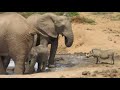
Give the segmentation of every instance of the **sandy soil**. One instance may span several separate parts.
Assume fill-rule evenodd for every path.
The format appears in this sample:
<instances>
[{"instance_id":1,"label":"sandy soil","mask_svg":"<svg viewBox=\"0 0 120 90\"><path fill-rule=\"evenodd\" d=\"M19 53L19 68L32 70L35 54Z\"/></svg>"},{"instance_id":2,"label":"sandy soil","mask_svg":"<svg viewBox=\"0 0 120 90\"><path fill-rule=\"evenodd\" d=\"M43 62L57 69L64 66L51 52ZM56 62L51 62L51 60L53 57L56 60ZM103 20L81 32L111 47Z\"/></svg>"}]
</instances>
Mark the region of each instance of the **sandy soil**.
<instances>
[{"instance_id":1,"label":"sandy soil","mask_svg":"<svg viewBox=\"0 0 120 90\"><path fill-rule=\"evenodd\" d=\"M117 61L115 65L105 64L99 64L95 65L97 64L86 66L88 67L80 67L82 68L76 67L72 68L64 70L65 71L51 72L39 73L27 75L0 75L0 78L120 78L120 65L119 67L120 61Z\"/></svg>"},{"instance_id":2,"label":"sandy soil","mask_svg":"<svg viewBox=\"0 0 120 90\"><path fill-rule=\"evenodd\" d=\"M117 50L119 53L120 48L119 43L120 45L120 40L119 42L120 36L119 37L120 33L120 28L119 30L120 26L120 21L116 21L110 20L113 18L118 15L120 14L118 13L109 14L101 15L95 15L90 12L85 12L80 13L80 15L91 19L95 21L96 23L96 25L86 24L81 24L83 23L77 24L79 23L74 23L72 24L73 28L74 36L75 34L74 38L74 42L72 47L68 48L67 49L63 43L64 43L62 39L64 38L60 38L59 47L58 53L61 53L64 48L66 50L63 50L69 52L67 53L82 52L80 51L84 52L87 52L91 50L93 48L111 49Z\"/></svg>"},{"instance_id":3,"label":"sandy soil","mask_svg":"<svg viewBox=\"0 0 120 90\"><path fill-rule=\"evenodd\" d=\"M102 15L96 14L96 15L91 12L81 12L80 15L81 16L94 20L96 23L95 25L78 23L72 23L73 30L74 36L74 42L72 47L68 48L65 47L64 42L64 38L60 36L59 43L59 48L57 52L58 53L72 53L72 54L76 52L88 52L93 48L109 49L113 49L116 53L116 54L120 55L120 20L112 20L115 19L120 15L120 13L115 12L111 14L112 13L104 14L100 14ZM81 68L77 67L75 68L63 71L56 72L52 72L40 73L29 75L0 75L0 78L70 78L79 78L84 77L82 78L92 77L92 78L96 77L100 78L101 77L105 78L108 77L120 77L120 62L118 59L116 64L115 62L115 65L105 65L107 64L92 65L85 67Z\"/></svg>"}]
</instances>

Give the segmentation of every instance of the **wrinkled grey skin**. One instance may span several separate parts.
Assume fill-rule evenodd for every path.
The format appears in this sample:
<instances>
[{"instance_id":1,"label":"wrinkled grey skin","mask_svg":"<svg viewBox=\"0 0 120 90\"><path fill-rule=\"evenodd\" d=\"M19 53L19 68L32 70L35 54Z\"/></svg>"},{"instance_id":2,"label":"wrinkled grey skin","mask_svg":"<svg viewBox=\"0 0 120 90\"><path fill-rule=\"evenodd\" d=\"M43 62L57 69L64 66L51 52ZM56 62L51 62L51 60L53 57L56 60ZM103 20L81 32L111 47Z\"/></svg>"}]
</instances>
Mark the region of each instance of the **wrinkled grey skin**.
<instances>
[{"instance_id":1,"label":"wrinkled grey skin","mask_svg":"<svg viewBox=\"0 0 120 90\"><path fill-rule=\"evenodd\" d=\"M48 48L48 44L51 44L51 47L50 54L48 62L48 66L52 68L53 67L55 67L54 62L55 55L58 47L58 38L59 34L60 34L65 37L65 44L67 47L71 47L73 43L74 38L72 30L71 22L70 22L69 18L68 18L65 16L58 16L52 13L47 13L42 15L38 14L34 14L28 17L27 20L29 24L34 26L37 30L41 31L44 35L47 35L47 37L42 36L44 37L39 36L41 37L37 39L39 39L37 43L39 43L47 48ZM43 57L41 54L41 58Z\"/></svg>"},{"instance_id":2,"label":"wrinkled grey skin","mask_svg":"<svg viewBox=\"0 0 120 90\"><path fill-rule=\"evenodd\" d=\"M1 71L5 73L0 73L1 74L7 74L6 70L10 62L10 57L8 56L0 56L0 69L4 71ZM1 65L1 63L2 63L2 64Z\"/></svg>"},{"instance_id":3,"label":"wrinkled grey skin","mask_svg":"<svg viewBox=\"0 0 120 90\"><path fill-rule=\"evenodd\" d=\"M41 35L37 35L35 36L34 37L34 43L30 53L30 56L28 58L28 62L26 62L25 69L25 74L31 74L35 72L35 71L34 67L36 62L38 63L38 67L37 72L44 72L47 65L48 55L48 50L45 46L41 45L39 45L41 44L36 41L40 40L37 38L41 38L39 36ZM42 35L41 36L42 38Z\"/></svg>"},{"instance_id":4,"label":"wrinkled grey skin","mask_svg":"<svg viewBox=\"0 0 120 90\"><path fill-rule=\"evenodd\" d=\"M94 56L92 57L96 58L96 63L97 65L99 61L100 63L100 58L103 59L107 59L111 58L112 62L113 65L114 63L114 51L112 50L104 50L96 49L92 49L88 55L87 53L87 57L89 57Z\"/></svg>"},{"instance_id":5,"label":"wrinkled grey skin","mask_svg":"<svg viewBox=\"0 0 120 90\"><path fill-rule=\"evenodd\" d=\"M24 17L16 13L9 12L7 13L0 14L0 74L6 74L6 70L5 70L7 67L9 63L11 57L14 60L15 64L14 74L24 74L25 66L25 61L27 60L27 56L28 57L30 52L33 45L34 34L35 35L39 33L40 35L41 33L37 31L38 30L34 28L29 25Z\"/></svg>"},{"instance_id":6,"label":"wrinkled grey skin","mask_svg":"<svg viewBox=\"0 0 120 90\"><path fill-rule=\"evenodd\" d=\"M38 63L38 67L37 72L44 72L47 65L48 56L48 52L47 47L46 49L43 45L39 45L39 46L32 47L32 51L31 49L30 55L28 59L28 63L27 61L25 66L26 66L25 74L31 74L35 72L34 66L37 61ZM42 58L41 56L42 54Z\"/></svg>"}]
</instances>

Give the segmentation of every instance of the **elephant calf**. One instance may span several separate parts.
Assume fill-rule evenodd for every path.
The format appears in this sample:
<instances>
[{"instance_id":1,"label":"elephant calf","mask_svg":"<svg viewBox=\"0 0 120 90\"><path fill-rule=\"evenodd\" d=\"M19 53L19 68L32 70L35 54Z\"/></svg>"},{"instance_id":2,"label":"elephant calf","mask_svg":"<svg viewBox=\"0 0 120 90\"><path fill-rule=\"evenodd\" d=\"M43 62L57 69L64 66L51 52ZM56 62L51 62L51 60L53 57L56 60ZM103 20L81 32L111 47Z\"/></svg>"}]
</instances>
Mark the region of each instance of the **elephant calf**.
<instances>
[{"instance_id":1,"label":"elephant calf","mask_svg":"<svg viewBox=\"0 0 120 90\"><path fill-rule=\"evenodd\" d=\"M112 62L113 65L114 63L114 52L111 50L104 50L96 49L92 49L89 53L87 57L91 57L92 56L97 59L96 62L97 65L99 61L100 62L99 58L100 60L100 58L103 59L107 59L111 58Z\"/></svg>"},{"instance_id":2,"label":"elephant calf","mask_svg":"<svg viewBox=\"0 0 120 90\"><path fill-rule=\"evenodd\" d=\"M35 72L34 65L35 67L36 61L38 63L38 67L37 72L41 72L45 71L46 66L47 66L48 55L47 52L48 54L47 47L46 49L43 45L39 45L39 46L32 47L32 49L30 55L28 59L28 62L26 62L25 69L25 74L31 74Z\"/></svg>"}]
</instances>

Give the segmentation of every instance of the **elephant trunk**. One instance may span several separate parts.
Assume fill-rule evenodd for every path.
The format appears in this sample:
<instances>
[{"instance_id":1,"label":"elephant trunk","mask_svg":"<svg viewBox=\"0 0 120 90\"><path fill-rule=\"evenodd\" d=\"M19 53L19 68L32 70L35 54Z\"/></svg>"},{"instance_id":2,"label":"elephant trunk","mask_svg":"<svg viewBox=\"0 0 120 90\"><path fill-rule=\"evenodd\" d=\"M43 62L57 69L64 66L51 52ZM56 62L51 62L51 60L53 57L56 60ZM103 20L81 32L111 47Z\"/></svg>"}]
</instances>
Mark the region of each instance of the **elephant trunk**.
<instances>
[{"instance_id":1,"label":"elephant trunk","mask_svg":"<svg viewBox=\"0 0 120 90\"><path fill-rule=\"evenodd\" d=\"M70 33L63 33L65 37L65 44L67 47L71 47L73 43L74 39L73 32L68 32Z\"/></svg>"}]
</instances>

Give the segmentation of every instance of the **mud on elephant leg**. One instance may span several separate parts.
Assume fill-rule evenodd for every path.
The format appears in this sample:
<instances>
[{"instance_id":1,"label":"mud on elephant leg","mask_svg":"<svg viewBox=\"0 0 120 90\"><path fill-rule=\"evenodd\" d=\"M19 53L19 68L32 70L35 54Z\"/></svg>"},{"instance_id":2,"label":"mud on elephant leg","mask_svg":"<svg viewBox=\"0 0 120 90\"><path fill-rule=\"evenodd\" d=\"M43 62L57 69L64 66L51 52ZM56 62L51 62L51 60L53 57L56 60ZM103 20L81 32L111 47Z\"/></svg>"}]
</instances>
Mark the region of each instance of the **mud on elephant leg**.
<instances>
[{"instance_id":1,"label":"mud on elephant leg","mask_svg":"<svg viewBox=\"0 0 120 90\"><path fill-rule=\"evenodd\" d=\"M6 72L4 67L2 58L0 56L0 74L6 74Z\"/></svg>"},{"instance_id":2,"label":"mud on elephant leg","mask_svg":"<svg viewBox=\"0 0 120 90\"><path fill-rule=\"evenodd\" d=\"M11 58L8 56L3 56L2 58L3 60L3 64L6 71L8 66L9 65L10 61Z\"/></svg>"},{"instance_id":3,"label":"mud on elephant leg","mask_svg":"<svg viewBox=\"0 0 120 90\"><path fill-rule=\"evenodd\" d=\"M15 65L14 74L24 74L25 68L25 60L26 62L25 58L26 59L25 55L20 55L19 53L19 57L18 55L16 59L14 59L15 61Z\"/></svg>"},{"instance_id":4,"label":"mud on elephant leg","mask_svg":"<svg viewBox=\"0 0 120 90\"><path fill-rule=\"evenodd\" d=\"M8 56L1 56L1 58L3 62L3 67L6 73L4 74L8 74L7 69L8 66L10 62L10 57Z\"/></svg>"},{"instance_id":5,"label":"mud on elephant leg","mask_svg":"<svg viewBox=\"0 0 120 90\"><path fill-rule=\"evenodd\" d=\"M33 57L29 58L29 59L26 63L25 68L25 72L23 73L27 74L31 74L35 72L34 66L36 62L36 58L34 57Z\"/></svg>"}]
</instances>

